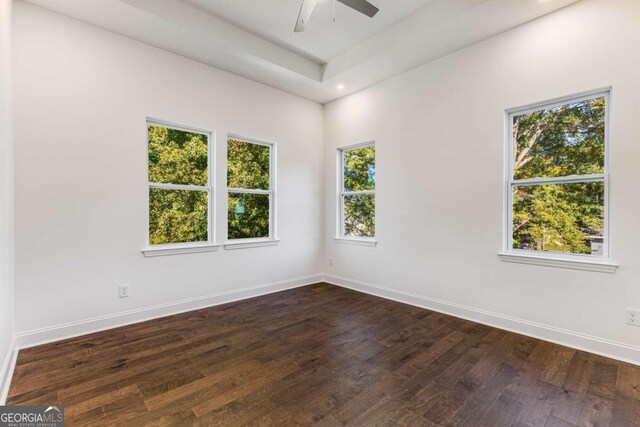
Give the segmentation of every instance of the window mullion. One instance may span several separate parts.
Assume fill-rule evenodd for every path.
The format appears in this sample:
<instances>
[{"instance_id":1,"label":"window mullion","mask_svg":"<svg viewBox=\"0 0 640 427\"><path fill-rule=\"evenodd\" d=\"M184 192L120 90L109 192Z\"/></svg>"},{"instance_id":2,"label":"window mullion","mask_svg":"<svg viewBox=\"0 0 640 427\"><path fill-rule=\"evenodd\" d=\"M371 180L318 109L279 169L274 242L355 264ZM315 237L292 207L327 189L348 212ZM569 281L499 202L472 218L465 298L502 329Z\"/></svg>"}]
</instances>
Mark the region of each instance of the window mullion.
<instances>
[{"instance_id":1,"label":"window mullion","mask_svg":"<svg viewBox=\"0 0 640 427\"><path fill-rule=\"evenodd\" d=\"M176 190L199 191L210 191L211 187L209 186L201 186L182 184L178 184L156 183L149 183L150 188L170 190Z\"/></svg>"},{"instance_id":2,"label":"window mullion","mask_svg":"<svg viewBox=\"0 0 640 427\"><path fill-rule=\"evenodd\" d=\"M255 194L272 195L272 190L251 189L235 188L228 188L228 192L230 193Z\"/></svg>"},{"instance_id":3,"label":"window mullion","mask_svg":"<svg viewBox=\"0 0 640 427\"><path fill-rule=\"evenodd\" d=\"M536 178L520 180L511 180L510 182L511 186L525 186L542 185L559 184L578 183L601 182L605 181L605 174L596 174L592 175L578 175L562 177L542 178Z\"/></svg>"},{"instance_id":4,"label":"window mullion","mask_svg":"<svg viewBox=\"0 0 640 427\"><path fill-rule=\"evenodd\" d=\"M375 190L360 190L358 191L344 191L342 194L346 196L361 195L375 194Z\"/></svg>"},{"instance_id":5,"label":"window mullion","mask_svg":"<svg viewBox=\"0 0 640 427\"><path fill-rule=\"evenodd\" d=\"M340 150L339 154L340 162L340 174L339 172L340 180L340 191L339 210L338 214L339 224L339 236L344 237L346 233L345 224L345 217L344 213L345 209L345 176L344 172L345 164L345 150Z\"/></svg>"}]
</instances>

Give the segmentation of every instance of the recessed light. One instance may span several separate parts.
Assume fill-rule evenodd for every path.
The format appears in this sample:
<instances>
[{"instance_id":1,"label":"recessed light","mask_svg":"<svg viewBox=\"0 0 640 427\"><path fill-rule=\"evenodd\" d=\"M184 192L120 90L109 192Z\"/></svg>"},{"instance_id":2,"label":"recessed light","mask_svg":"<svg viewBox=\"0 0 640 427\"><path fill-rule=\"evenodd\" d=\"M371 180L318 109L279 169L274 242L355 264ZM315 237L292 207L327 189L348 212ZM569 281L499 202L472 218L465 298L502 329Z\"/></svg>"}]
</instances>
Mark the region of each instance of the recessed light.
<instances>
[{"instance_id":1,"label":"recessed light","mask_svg":"<svg viewBox=\"0 0 640 427\"><path fill-rule=\"evenodd\" d=\"M335 87L340 90L341 90L345 88L345 85L343 84L339 84Z\"/></svg>"}]
</instances>

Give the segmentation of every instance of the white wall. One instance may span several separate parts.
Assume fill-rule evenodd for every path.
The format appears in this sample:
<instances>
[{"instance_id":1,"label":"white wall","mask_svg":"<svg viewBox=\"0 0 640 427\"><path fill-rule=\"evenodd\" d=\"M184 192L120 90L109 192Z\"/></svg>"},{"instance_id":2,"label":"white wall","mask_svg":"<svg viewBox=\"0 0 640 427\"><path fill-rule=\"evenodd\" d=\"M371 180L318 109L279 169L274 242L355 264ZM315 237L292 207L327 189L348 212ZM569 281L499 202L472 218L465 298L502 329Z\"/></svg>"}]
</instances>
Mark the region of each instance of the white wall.
<instances>
[{"instance_id":1,"label":"white wall","mask_svg":"<svg viewBox=\"0 0 640 427\"><path fill-rule=\"evenodd\" d=\"M625 307L640 307L640 199L639 195L640 115L640 2L633 0L584 0L558 12L442 58L356 94L325 106L325 268L330 274L344 278L332 280L376 291L343 279L349 278L395 291L386 293L431 305L476 318L499 323L521 329L537 323L550 326L549 335L556 328L598 338L589 345L608 339L623 344L621 352L640 363L640 328L625 325ZM615 275L503 263L497 257L503 238L503 158L505 109L612 85L613 89L611 132L611 245L614 258L621 266ZM377 230L379 245L375 248L335 244L335 148L367 140L377 140ZM505 321L507 315L526 322ZM624 345L637 347L625 354ZM328 265L328 258L334 258L334 268ZM485 316L487 311L500 316Z\"/></svg>"},{"instance_id":2,"label":"white wall","mask_svg":"<svg viewBox=\"0 0 640 427\"><path fill-rule=\"evenodd\" d=\"M175 55L19 1L15 7L15 88L16 328L19 333L152 306L316 274L322 246L322 160L323 109L321 105ZM217 180L222 191L225 184L225 136L227 132L278 142L278 246L144 259L140 251L146 243L146 116L212 130L217 131ZM225 192L217 192L218 236L225 237ZM124 283L131 284L129 299L118 299L117 286Z\"/></svg>"},{"instance_id":3,"label":"white wall","mask_svg":"<svg viewBox=\"0 0 640 427\"><path fill-rule=\"evenodd\" d=\"M3 399L3 381L11 359L11 346L14 330L13 260L13 152L12 129L11 54L12 0L0 0L0 405Z\"/></svg>"}]
</instances>

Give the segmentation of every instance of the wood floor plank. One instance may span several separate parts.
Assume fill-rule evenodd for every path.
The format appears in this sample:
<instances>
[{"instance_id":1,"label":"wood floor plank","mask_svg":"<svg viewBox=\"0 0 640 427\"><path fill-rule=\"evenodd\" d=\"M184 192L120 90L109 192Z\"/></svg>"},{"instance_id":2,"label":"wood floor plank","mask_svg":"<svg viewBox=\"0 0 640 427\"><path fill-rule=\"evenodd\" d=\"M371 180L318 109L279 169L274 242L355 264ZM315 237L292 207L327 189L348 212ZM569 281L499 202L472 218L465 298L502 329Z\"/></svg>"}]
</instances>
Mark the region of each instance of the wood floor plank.
<instances>
[{"instance_id":1,"label":"wood floor plank","mask_svg":"<svg viewBox=\"0 0 640 427\"><path fill-rule=\"evenodd\" d=\"M246 425L269 426L308 425L335 426L541 426L640 426L640 367L423 309L394 302L326 284L318 284L210 308L206 308L20 351L7 403L37 405L64 404L68 425L161 426L242 426Z\"/></svg>"},{"instance_id":2,"label":"wood floor plank","mask_svg":"<svg viewBox=\"0 0 640 427\"><path fill-rule=\"evenodd\" d=\"M617 393L614 401L612 419L612 425L617 426L632 426L640 424L640 405L637 404L638 400L622 395L624 394Z\"/></svg>"},{"instance_id":3,"label":"wood floor plank","mask_svg":"<svg viewBox=\"0 0 640 427\"><path fill-rule=\"evenodd\" d=\"M576 427L575 425L567 422L559 418L553 416L549 416L549 417L546 424L545 423L545 427Z\"/></svg>"},{"instance_id":4,"label":"wood floor plank","mask_svg":"<svg viewBox=\"0 0 640 427\"><path fill-rule=\"evenodd\" d=\"M524 406L524 404L504 396L500 396L478 424L478 426L495 427L508 427L512 425L518 417Z\"/></svg>"},{"instance_id":5,"label":"wood floor plank","mask_svg":"<svg viewBox=\"0 0 640 427\"><path fill-rule=\"evenodd\" d=\"M585 394L578 393L567 390L558 389L555 390L554 396L556 396L553 403L553 408L550 415L563 420L572 424L578 425L581 417L582 409L584 407L586 396Z\"/></svg>"},{"instance_id":6,"label":"wood floor plank","mask_svg":"<svg viewBox=\"0 0 640 427\"><path fill-rule=\"evenodd\" d=\"M583 407L578 425L586 427L598 427L611 425L613 420L613 401L595 396L587 396L585 401ZM636 421L640 424L640 419Z\"/></svg>"}]
</instances>

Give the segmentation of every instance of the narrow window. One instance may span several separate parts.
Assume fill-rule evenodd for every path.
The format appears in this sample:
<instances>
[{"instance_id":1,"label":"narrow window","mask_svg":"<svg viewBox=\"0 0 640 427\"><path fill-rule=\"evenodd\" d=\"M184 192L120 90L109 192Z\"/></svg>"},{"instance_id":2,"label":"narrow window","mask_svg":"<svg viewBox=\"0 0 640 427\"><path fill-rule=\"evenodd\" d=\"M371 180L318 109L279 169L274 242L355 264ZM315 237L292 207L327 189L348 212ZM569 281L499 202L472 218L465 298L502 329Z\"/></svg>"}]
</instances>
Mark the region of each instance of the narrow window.
<instances>
[{"instance_id":1,"label":"narrow window","mask_svg":"<svg viewBox=\"0 0 640 427\"><path fill-rule=\"evenodd\" d=\"M375 144L372 142L350 147L339 149L339 161L340 179L338 211L339 225L339 237L355 239L375 239L375 191L376 177L375 154Z\"/></svg>"},{"instance_id":2,"label":"narrow window","mask_svg":"<svg viewBox=\"0 0 640 427\"><path fill-rule=\"evenodd\" d=\"M230 136L227 141L227 176L228 198L228 240L251 239L274 239L275 231L274 211L275 207L274 182L274 144L235 136Z\"/></svg>"},{"instance_id":3,"label":"narrow window","mask_svg":"<svg viewBox=\"0 0 640 427\"><path fill-rule=\"evenodd\" d=\"M211 154L212 133L159 122L147 121L148 137L148 196L149 216L148 241L149 245L162 245L213 242L211 218L213 193L211 182L212 170Z\"/></svg>"},{"instance_id":4,"label":"narrow window","mask_svg":"<svg viewBox=\"0 0 640 427\"><path fill-rule=\"evenodd\" d=\"M608 232L608 181L607 154L609 91L576 98L571 98L523 110L509 112L509 161L507 183L507 250L601 257L609 257Z\"/></svg>"}]
</instances>

